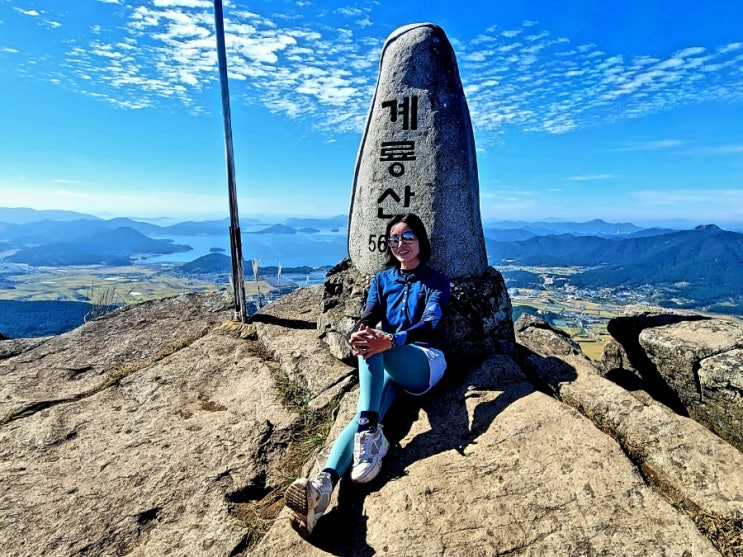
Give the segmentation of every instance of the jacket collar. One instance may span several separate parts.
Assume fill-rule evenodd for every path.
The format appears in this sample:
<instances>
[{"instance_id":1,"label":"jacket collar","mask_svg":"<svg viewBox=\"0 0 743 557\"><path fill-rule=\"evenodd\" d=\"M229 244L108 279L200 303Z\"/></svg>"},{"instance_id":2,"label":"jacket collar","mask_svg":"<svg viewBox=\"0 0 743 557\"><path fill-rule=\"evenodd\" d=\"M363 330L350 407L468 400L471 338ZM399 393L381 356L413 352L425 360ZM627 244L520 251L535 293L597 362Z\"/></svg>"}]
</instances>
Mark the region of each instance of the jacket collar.
<instances>
[{"instance_id":1,"label":"jacket collar","mask_svg":"<svg viewBox=\"0 0 743 557\"><path fill-rule=\"evenodd\" d=\"M394 278L395 282L405 283L410 281L418 277L425 272L426 264L421 262L416 268L410 271L404 271L399 267L394 267Z\"/></svg>"}]
</instances>

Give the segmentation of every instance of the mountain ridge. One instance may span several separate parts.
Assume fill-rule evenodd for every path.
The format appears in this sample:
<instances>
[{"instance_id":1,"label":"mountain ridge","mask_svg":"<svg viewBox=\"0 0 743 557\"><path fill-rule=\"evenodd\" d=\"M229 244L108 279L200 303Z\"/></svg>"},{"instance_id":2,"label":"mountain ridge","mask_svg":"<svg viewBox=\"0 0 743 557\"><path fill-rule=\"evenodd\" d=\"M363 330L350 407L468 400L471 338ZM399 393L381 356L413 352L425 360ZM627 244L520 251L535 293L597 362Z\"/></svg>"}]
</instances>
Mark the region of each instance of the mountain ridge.
<instances>
[{"instance_id":1,"label":"mountain ridge","mask_svg":"<svg viewBox=\"0 0 743 557\"><path fill-rule=\"evenodd\" d=\"M598 288L610 286L616 289L631 289L646 285L668 289L681 299L675 306L687 308L691 307L726 313L743 313L743 238L743 234L723 230L715 225L701 225L695 229L645 237L632 237L620 240L595 237L575 237L567 235L534 237L523 241L501 242L486 239L491 264L548 267L585 267L579 272L565 276L568 283L579 288Z\"/></svg>"},{"instance_id":2,"label":"mountain ridge","mask_svg":"<svg viewBox=\"0 0 743 557\"><path fill-rule=\"evenodd\" d=\"M4 258L11 263L23 263L33 266L68 266L102 264L111 266L131 264L136 256L144 254L165 254L192 250L190 246L175 244L169 241L152 239L130 227L119 227L112 230L96 230L89 236L78 237L71 240L21 248L15 253Z\"/></svg>"}]
</instances>

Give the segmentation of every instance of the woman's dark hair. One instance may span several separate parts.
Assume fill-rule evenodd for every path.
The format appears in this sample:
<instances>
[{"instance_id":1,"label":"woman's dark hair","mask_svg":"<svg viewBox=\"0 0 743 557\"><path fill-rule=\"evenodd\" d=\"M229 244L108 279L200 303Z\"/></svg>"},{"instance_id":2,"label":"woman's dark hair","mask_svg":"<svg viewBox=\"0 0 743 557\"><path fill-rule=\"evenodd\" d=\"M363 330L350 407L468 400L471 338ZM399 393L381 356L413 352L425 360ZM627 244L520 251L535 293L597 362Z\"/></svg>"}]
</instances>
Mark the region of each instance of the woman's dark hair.
<instances>
[{"instance_id":1,"label":"woman's dark hair","mask_svg":"<svg viewBox=\"0 0 743 557\"><path fill-rule=\"evenodd\" d=\"M388 222L386 228L386 237L389 238L391 230L396 224L402 222L408 225L418 240L419 246L419 253L418 258L421 263L426 263L430 260L431 254L431 247L428 235L424 225L420 218L415 213L407 213L393 216ZM386 267L392 267L399 266L400 262L393 255L392 251L388 246L387 254Z\"/></svg>"}]
</instances>

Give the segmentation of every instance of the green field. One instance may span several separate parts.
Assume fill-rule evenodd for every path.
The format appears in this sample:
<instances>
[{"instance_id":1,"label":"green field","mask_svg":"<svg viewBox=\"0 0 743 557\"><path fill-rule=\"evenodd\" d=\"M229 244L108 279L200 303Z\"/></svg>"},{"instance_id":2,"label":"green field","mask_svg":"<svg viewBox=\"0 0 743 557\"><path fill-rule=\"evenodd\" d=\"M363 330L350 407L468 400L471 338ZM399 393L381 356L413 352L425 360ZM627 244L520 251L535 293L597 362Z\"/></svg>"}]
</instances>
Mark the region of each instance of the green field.
<instances>
[{"instance_id":1,"label":"green field","mask_svg":"<svg viewBox=\"0 0 743 557\"><path fill-rule=\"evenodd\" d=\"M596 361L601 359L605 343L611 338L606 328L608 321L613 317L620 315L621 307L591 302L574 298L559 299L554 293L546 291L531 291L524 289L520 289L520 295L512 297L512 304L515 310L520 307L525 308L528 313L535 313L549 322L556 328L566 333L581 346L582 352L591 359ZM527 311L530 307L535 311Z\"/></svg>"},{"instance_id":2,"label":"green field","mask_svg":"<svg viewBox=\"0 0 743 557\"><path fill-rule=\"evenodd\" d=\"M137 265L125 267L86 266L61 268L51 267L37 267L27 274L6 276L6 281L12 283L12 288L5 288L0 291L0 299L5 300L38 301L50 300L59 301L84 301L98 304L103 298L112 303L128 304L177 295L186 292L225 290L230 288L229 283L219 284L209 281L175 277L164 272L171 268L167 265ZM255 295L259 286L262 293L268 293L276 288L262 279L257 286L254 280L245 280L246 296Z\"/></svg>"}]
</instances>

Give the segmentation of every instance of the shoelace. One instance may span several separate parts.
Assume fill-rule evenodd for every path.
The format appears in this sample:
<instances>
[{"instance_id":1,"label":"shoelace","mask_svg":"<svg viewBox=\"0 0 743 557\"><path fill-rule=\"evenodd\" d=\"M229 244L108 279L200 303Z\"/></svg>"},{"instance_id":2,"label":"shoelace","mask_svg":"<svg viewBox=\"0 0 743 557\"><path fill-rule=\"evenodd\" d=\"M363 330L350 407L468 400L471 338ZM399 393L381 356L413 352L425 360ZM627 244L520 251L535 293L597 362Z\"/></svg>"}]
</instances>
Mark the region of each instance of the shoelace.
<instances>
[{"instance_id":1,"label":"shoelace","mask_svg":"<svg viewBox=\"0 0 743 557\"><path fill-rule=\"evenodd\" d=\"M316 477L323 469L319 460L319 450L315 450L314 458L315 460L315 465L317 470Z\"/></svg>"},{"instance_id":2,"label":"shoelace","mask_svg":"<svg viewBox=\"0 0 743 557\"><path fill-rule=\"evenodd\" d=\"M325 493L329 493L332 489L332 482L329 474L325 473L321 473L310 479L310 483L322 494Z\"/></svg>"},{"instance_id":3,"label":"shoelace","mask_svg":"<svg viewBox=\"0 0 743 557\"><path fill-rule=\"evenodd\" d=\"M354 455L355 459L359 462L367 462L371 460L371 448L374 441L375 434L369 431L365 431L355 438Z\"/></svg>"}]
</instances>

